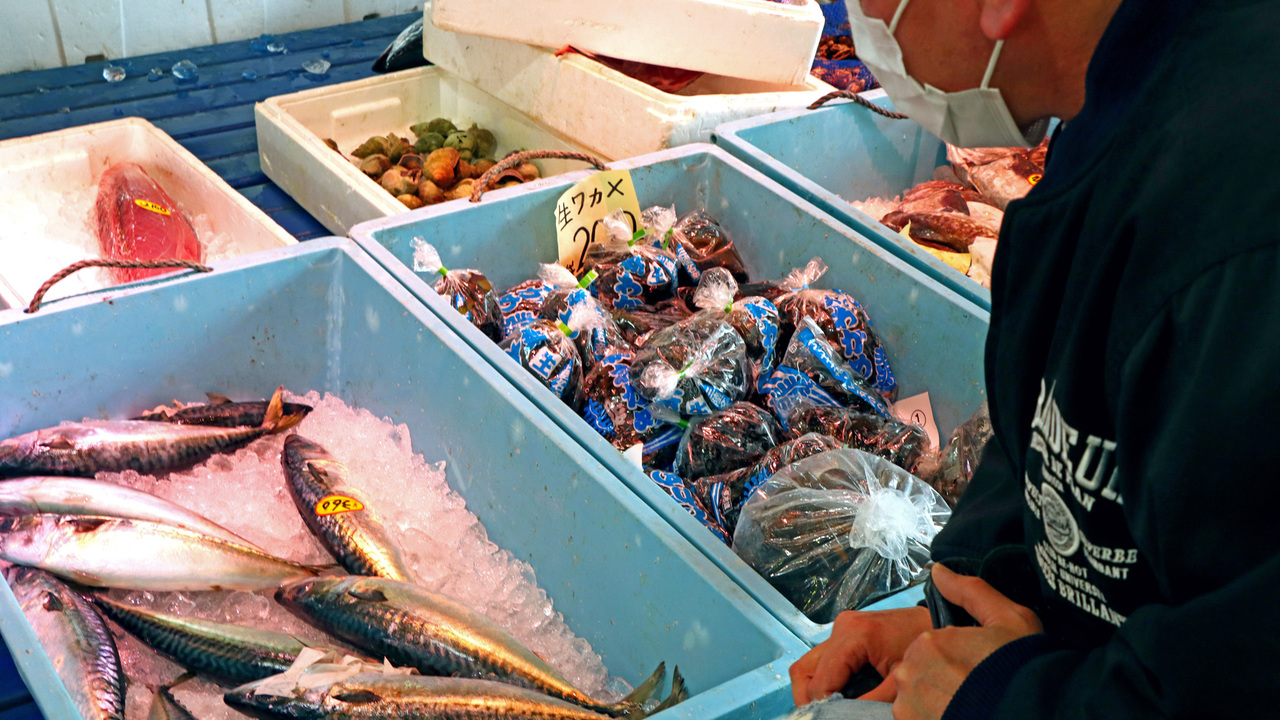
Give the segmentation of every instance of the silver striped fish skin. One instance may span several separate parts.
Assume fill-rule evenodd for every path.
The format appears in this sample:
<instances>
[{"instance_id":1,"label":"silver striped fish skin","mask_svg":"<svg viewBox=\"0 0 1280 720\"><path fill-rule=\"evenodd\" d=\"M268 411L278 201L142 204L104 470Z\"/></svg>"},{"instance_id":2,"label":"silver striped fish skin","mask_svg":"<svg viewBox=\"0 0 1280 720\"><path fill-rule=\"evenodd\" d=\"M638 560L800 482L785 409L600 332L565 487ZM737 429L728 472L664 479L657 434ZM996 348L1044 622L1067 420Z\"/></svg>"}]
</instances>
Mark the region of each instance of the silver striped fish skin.
<instances>
[{"instance_id":1,"label":"silver striped fish skin","mask_svg":"<svg viewBox=\"0 0 1280 720\"><path fill-rule=\"evenodd\" d=\"M284 583L316 575L314 569L266 554L261 550L166 524L121 518L40 514L0 518L0 558L21 566L37 567L58 576L87 586L159 591L238 589L243 590L275 589Z\"/></svg>"},{"instance_id":2,"label":"silver striped fish skin","mask_svg":"<svg viewBox=\"0 0 1280 720\"><path fill-rule=\"evenodd\" d=\"M125 678L113 637L104 619L86 599L48 573L28 568L14 568L10 574L9 582L26 617L50 656L58 675L84 720L123 720L125 716Z\"/></svg>"},{"instance_id":3,"label":"silver striped fish skin","mask_svg":"<svg viewBox=\"0 0 1280 720\"><path fill-rule=\"evenodd\" d=\"M318 444L295 434L286 439L281 458L290 494L304 522L331 555L350 573L410 582L413 578L400 549L385 528L363 493L347 484L348 469ZM323 499L334 496L344 496L359 501L361 509L321 515L319 504Z\"/></svg>"},{"instance_id":4,"label":"silver striped fish skin","mask_svg":"<svg viewBox=\"0 0 1280 720\"><path fill-rule=\"evenodd\" d=\"M585 695L493 621L454 600L407 583L378 578L349 576L312 578L281 587L275 595L277 601L307 622L377 657L384 657L397 667L413 667L424 673L495 679L533 689L608 715L623 715L635 710L634 702L606 703Z\"/></svg>"},{"instance_id":5,"label":"silver striped fish skin","mask_svg":"<svg viewBox=\"0 0 1280 720\"><path fill-rule=\"evenodd\" d=\"M305 646L293 636L273 631L176 615L125 604L97 595L94 600L104 615L153 649L173 659L188 669L234 684L245 683L282 672L290 666Z\"/></svg>"},{"instance_id":6,"label":"silver striped fish skin","mask_svg":"<svg viewBox=\"0 0 1280 720\"><path fill-rule=\"evenodd\" d=\"M191 511L152 494L113 483L83 478L56 476L34 476L0 481L0 516L28 514L88 515L126 518L171 524L252 547L256 546L227 529Z\"/></svg>"},{"instance_id":7,"label":"silver striped fish skin","mask_svg":"<svg viewBox=\"0 0 1280 720\"><path fill-rule=\"evenodd\" d=\"M255 684L249 684L224 695L227 704L238 710L251 712L259 717L310 720L605 720L608 716L532 690L490 680L372 673L353 676L329 685L305 690L290 697L254 694Z\"/></svg>"},{"instance_id":8,"label":"silver striped fish skin","mask_svg":"<svg viewBox=\"0 0 1280 720\"><path fill-rule=\"evenodd\" d=\"M161 687L156 689L154 698L148 714L148 720L197 720L194 716L174 698L168 687Z\"/></svg>"},{"instance_id":9,"label":"silver striped fish skin","mask_svg":"<svg viewBox=\"0 0 1280 720\"><path fill-rule=\"evenodd\" d=\"M100 472L132 470L142 473L162 472L198 464L214 454L236 450L265 435L282 432L302 421L304 414L282 415L282 389L277 389L263 424L256 427L225 428L130 420L73 423L42 429L0 441L0 476L53 475L70 475L91 477Z\"/></svg>"},{"instance_id":10,"label":"silver striped fish skin","mask_svg":"<svg viewBox=\"0 0 1280 720\"><path fill-rule=\"evenodd\" d=\"M202 405L194 405L171 410L167 412L161 411L147 413L131 419L173 423L224 427L255 426L263 423L269 406L268 400L236 402L218 394L208 393L210 403ZM299 403L283 403L282 409L285 415L308 414L313 410L311 406Z\"/></svg>"}]
</instances>

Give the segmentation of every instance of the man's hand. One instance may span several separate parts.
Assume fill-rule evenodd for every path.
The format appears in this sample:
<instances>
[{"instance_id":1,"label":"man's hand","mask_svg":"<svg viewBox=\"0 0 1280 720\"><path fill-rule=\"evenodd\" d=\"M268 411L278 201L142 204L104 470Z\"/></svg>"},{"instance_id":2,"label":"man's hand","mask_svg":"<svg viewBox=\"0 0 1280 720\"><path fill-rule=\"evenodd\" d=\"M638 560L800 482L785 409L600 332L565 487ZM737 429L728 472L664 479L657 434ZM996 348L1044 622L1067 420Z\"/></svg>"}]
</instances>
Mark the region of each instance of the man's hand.
<instances>
[{"instance_id":1,"label":"man's hand","mask_svg":"<svg viewBox=\"0 0 1280 720\"><path fill-rule=\"evenodd\" d=\"M897 690L892 712L896 720L919 720L940 718L963 681L976 666L996 650L1014 640L1043 632L1040 621L1030 609L1014 603L981 579L957 575L941 565L934 565L932 575L934 584L943 597L965 609L982 627L946 628L924 631L908 647L885 684L893 683Z\"/></svg>"},{"instance_id":2,"label":"man's hand","mask_svg":"<svg viewBox=\"0 0 1280 720\"><path fill-rule=\"evenodd\" d=\"M928 611L920 607L911 608L869 612L848 611L840 614L835 620L831 637L802 656L790 669L793 697L797 707L840 691L853 674L870 662L887 680L862 699L893 701L891 670L901 659L904 651L919 634L932 626Z\"/></svg>"}]
</instances>

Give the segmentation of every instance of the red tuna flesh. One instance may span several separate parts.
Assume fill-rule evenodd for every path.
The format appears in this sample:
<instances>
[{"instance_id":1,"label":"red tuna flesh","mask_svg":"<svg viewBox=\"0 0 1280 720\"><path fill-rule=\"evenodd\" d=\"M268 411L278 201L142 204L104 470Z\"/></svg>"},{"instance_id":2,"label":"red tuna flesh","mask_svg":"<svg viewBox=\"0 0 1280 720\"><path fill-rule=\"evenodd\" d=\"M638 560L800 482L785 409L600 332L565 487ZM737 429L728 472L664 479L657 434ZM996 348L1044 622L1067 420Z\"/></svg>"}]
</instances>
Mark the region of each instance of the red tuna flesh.
<instances>
[{"instance_id":1,"label":"red tuna flesh","mask_svg":"<svg viewBox=\"0 0 1280 720\"><path fill-rule=\"evenodd\" d=\"M171 197L136 163L119 163L108 169L100 179L96 203L96 214L100 249L104 258L120 260L162 260L173 259L201 262L202 249L194 230L178 209ZM122 283L174 272L174 269L111 268L113 279Z\"/></svg>"}]
</instances>

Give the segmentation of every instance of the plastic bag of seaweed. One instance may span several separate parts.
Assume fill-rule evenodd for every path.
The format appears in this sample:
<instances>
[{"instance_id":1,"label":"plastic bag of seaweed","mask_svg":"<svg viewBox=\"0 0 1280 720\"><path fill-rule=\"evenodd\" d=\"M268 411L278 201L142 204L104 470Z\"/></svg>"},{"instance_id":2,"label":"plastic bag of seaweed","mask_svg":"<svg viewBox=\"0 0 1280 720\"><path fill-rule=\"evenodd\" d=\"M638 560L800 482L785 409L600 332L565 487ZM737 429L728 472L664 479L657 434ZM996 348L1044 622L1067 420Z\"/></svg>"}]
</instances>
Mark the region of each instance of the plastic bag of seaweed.
<instances>
[{"instance_id":1,"label":"plastic bag of seaweed","mask_svg":"<svg viewBox=\"0 0 1280 720\"><path fill-rule=\"evenodd\" d=\"M810 456L772 475L744 505L734 534L733 550L812 620L820 623L831 622L840 611L859 608L923 579L930 559L930 543L952 514L944 499L928 484L887 461L859 450L841 449Z\"/></svg>"},{"instance_id":2,"label":"plastic bag of seaweed","mask_svg":"<svg viewBox=\"0 0 1280 720\"><path fill-rule=\"evenodd\" d=\"M889 418L892 414L889 402L843 360L814 320L808 317L802 317L779 365L765 385L769 406L788 430L791 415L801 406L847 407Z\"/></svg>"},{"instance_id":3,"label":"plastic bag of seaweed","mask_svg":"<svg viewBox=\"0 0 1280 720\"><path fill-rule=\"evenodd\" d=\"M503 336L503 315L491 283L480 271L471 269L453 270L445 268L436 249L420 237L414 237L411 242L414 252L414 271L441 275L433 288L482 332L496 342L501 341Z\"/></svg>"},{"instance_id":4,"label":"plastic bag of seaweed","mask_svg":"<svg viewBox=\"0 0 1280 720\"><path fill-rule=\"evenodd\" d=\"M757 397L766 395L766 385L778 361L778 341L780 329L780 317L777 308L767 299L756 297L735 300L739 285L728 270L716 266L704 272L693 299L694 305L704 312L719 313L742 337L746 345L749 396Z\"/></svg>"},{"instance_id":5,"label":"plastic bag of seaweed","mask_svg":"<svg viewBox=\"0 0 1280 720\"><path fill-rule=\"evenodd\" d=\"M743 398L746 391L746 366L745 343L735 329L721 318L700 313L654 333L637 349L631 368L631 381L639 394L654 405L656 411L661 408L674 418L689 418L711 414Z\"/></svg>"}]
</instances>

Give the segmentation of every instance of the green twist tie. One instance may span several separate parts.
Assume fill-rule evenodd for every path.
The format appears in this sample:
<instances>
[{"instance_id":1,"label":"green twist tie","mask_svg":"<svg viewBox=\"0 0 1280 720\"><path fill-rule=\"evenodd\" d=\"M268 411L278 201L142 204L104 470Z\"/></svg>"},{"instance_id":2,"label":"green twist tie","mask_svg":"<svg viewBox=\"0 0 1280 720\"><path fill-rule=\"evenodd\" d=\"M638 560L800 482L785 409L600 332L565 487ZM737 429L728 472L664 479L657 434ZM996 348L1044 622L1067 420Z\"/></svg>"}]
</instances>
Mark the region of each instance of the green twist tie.
<instances>
[{"instance_id":1,"label":"green twist tie","mask_svg":"<svg viewBox=\"0 0 1280 720\"><path fill-rule=\"evenodd\" d=\"M628 244L629 246L633 246L647 234L645 229L638 229L634 231L631 239Z\"/></svg>"},{"instance_id":2,"label":"green twist tie","mask_svg":"<svg viewBox=\"0 0 1280 720\"><path fill-rule=\"evenodd\" d=\"M664 240L663 245L664 249L670 249L671 243L674 237L673 228L668 228L664 236Z\"/></svg>"},{"instance_id":3,"label":"green twist tie","mask_svg":"<svg viewBox=\"0 0 1280 720\"><path fill-rule=\"evenodd\" d=\"M574 331L566 323L562 321L558 321L557 324L558 328L567 336L572 337Z\"/></svg>"},{"instance_id":4,"label":"green twist tie","mask_svg":"<svg viewBox=\"0 0 1280 720\"><path fill-rule=\"evenodd\" d=\"M731 302L727 304L724 308L724 312L727 314L731 312L733 308L733 303L731 300Z\"/></svg>"},{"instance_id":5,"label":"green twist tie","mask_svg":"<svg viewBox=\"0 0 1280 720\"><path fill-rule=\"evenodd\" d=\"M590 286L598 276L597 272L593 269L585 274L576 287L584 289Z\"/></svg>"},{"instance_id":6,"label":"green twist tie","mask_svg":"<svg viewBox=\"0 0 1280 720\"><path fill-rule=\"evenodd\" d=\"M447 275L449 271L445 268L443 266L437 270L437 273L441 275L442 276L447 276Z\"/></svg>"},{"instance_id":7,"label":"green twist tie","mask_svg":"<svg viewBox=\"0 0 1280 720\"><path fill-rule=\"evenodd\" d=\"M677 426L683 429L687 429L689 426L689 420L681 419L676 422Z\"/></svg>"}]
</instances>

